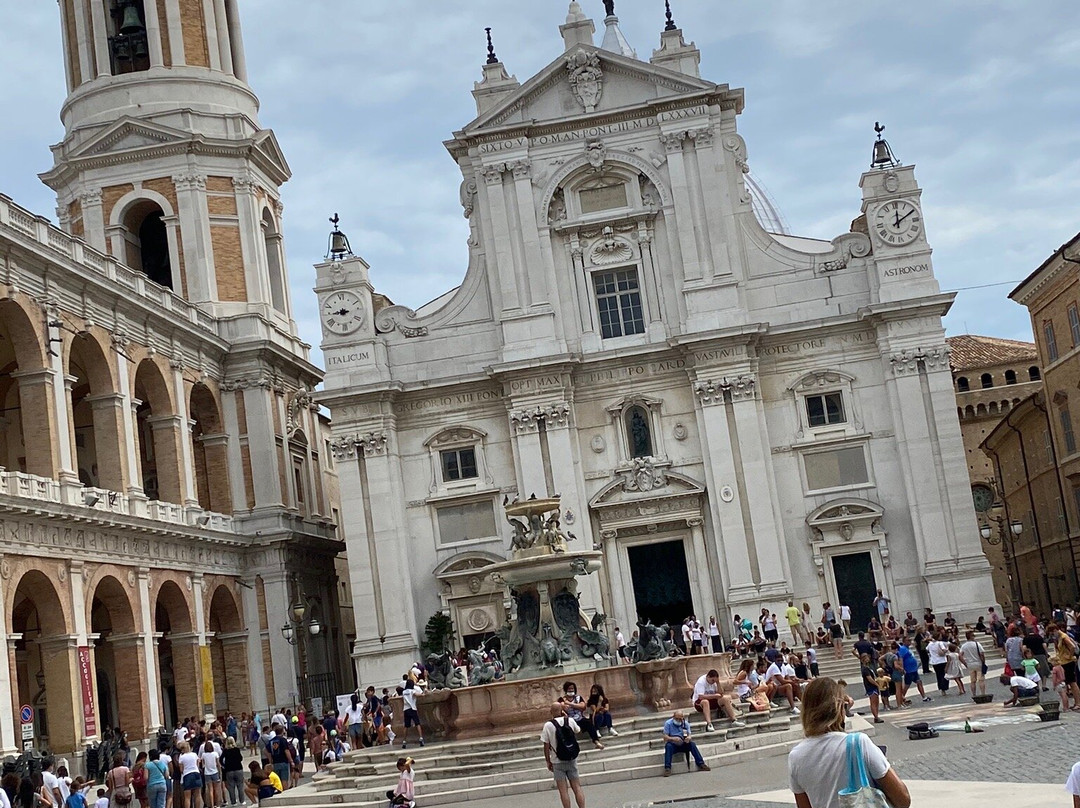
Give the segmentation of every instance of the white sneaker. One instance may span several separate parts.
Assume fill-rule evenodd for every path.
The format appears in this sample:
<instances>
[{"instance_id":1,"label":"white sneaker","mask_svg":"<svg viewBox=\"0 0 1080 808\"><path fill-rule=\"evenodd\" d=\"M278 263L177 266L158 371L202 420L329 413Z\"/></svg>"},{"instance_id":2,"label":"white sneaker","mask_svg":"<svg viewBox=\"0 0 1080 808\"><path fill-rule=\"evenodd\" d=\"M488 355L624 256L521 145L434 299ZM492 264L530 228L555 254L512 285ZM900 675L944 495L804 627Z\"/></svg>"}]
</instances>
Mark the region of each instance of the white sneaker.
<instances>
[{"instance_id":1,"label":"white sneaker","mask_svg":"<svg viewBox=\"0 0 1080 808\"><path fill-rule=\"evenodd\" d=\"M613 728L609 728L609 735L612 736L616 736L616 737L620 734L617 730L612 727Z\"/></svg>"},{"instance_id":2,"label":"white sneaker","mask_svg":"<svg viewBox=\"0 0 1080 808\"><path fill-rule=\"evenodd\" d=\"M705 728L706 732L713 732L714 728L713 724L709 723L707 723Z\"/></svg>"},{"instance_id":3,"label":"white sneaker","mask_svg":"<svg viewBox=\"0 0 1080 808\"><path fill-rule=\"evenodd\" d=\"M790 711L790 715L796 716L800 715L800 711L798 707L793 707Z\"/></svg>"},{"instance_id":4,"label":"white sneaker","mask_svg":"<svg viewBox=\"0 0 1080 808\"><path fill-rule=\"evenodd\" d=\"M740 720L733 720L730 726L734 729L743 728L747 726L746 723Z\"/></svg>"}]
</instances>

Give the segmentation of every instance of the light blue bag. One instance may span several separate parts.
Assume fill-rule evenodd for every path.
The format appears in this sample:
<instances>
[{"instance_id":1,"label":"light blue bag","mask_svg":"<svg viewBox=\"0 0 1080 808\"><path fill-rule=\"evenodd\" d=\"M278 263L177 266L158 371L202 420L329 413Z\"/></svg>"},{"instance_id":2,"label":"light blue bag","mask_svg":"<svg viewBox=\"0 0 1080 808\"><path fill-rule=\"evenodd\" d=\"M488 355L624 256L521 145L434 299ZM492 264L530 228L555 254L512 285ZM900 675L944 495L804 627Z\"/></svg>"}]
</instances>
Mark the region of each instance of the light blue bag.
<instances>
[{"instance_id":1,"label":"light blue bag","mask_svg":"<svg viewBox=\"0 0 1080 808\"><path fill-rule=\"evenodd\" d=\"M848 766L848 786L838 792L839 801L841 808L893 808L884 794L874 786L867 772L861 749L860 733L850 733L846 739L846 751Z\"/></svg>"}]
</instances>

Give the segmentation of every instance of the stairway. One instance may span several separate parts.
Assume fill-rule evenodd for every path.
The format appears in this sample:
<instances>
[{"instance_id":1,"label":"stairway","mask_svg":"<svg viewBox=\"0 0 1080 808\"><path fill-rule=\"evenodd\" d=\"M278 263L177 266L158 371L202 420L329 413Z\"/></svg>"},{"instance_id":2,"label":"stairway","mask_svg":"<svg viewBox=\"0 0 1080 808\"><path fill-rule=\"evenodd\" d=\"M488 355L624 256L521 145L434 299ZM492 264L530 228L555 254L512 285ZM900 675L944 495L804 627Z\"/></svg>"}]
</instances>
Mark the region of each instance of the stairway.
<instances>
[{"instance_id":1,"label":"stairway","mask_svg":"<svg viewBox=\"0 0 1080 808\"><path fill-rule=\"evenodd\" d=\"M399 744L349 752L344 760L297 788L291 789L273 798L274 808L346 805L355 808L385 808L385 793L397 783L396 759L406 754L413 756L417 799L425 807L542 791L555 787L546 768L538 727L531 733L487 739L430 743L423 748L412 742L404 753ZM584 785L661 775L664 745L661 729L670 712L617 720L618 737L604 737L605 750L595 750L583 734L578 767ZM689 714L701 753L712 767L737 760L784 754L803 737L798 721L785 711L750 713L740 704L745 728L728 729L726 719L716 722L716 732L706 733L700 717ZM685 766L680 755L672 769L677 773Z\"/></svg>"}]
</instances>

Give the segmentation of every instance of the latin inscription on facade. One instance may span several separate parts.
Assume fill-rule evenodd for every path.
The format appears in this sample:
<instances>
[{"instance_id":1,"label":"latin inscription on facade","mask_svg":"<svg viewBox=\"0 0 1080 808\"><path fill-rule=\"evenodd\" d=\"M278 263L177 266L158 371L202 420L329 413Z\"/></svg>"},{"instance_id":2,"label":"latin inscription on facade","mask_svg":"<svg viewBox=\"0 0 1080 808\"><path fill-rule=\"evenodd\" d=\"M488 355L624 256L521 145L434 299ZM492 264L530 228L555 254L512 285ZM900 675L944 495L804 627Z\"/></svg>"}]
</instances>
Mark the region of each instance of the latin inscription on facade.
<instances>
[{"instance_id":1,"label":"latin inscription on facade","mask_svg":"<svg viewBox=\"0 0 1080 808\"><path fill-rule=\"evenodd\" d=\"M369 362L371 357L370 351L352 351L347 353L335 354L329 352L325 354L325 358L328 369L340 368L344 368Z\"/></svg>"},{"instance_id":2,"label":"latin inscription on facade","mask_svg":"<svg viewBox=\"0 0 1080 808\"><path fill-rule=\"evenodd\" d=\"M889 278L900 277L915 274L920 274L930 272L930 265L927 263L917 264L889 268L883 271L883 277Z\"/></svg>"},{"instance_id":3,"label":"latin inscription on facade","mask_svg":"<svg viewBox=\"0 0 1080 808\"><path fill-rule=\"evenodd\" d=\"M463 407L479 403L502 400L502 395L497 391L484 391L468 392L426 399L422 399L398 403L394 405L394 414L403 414Z\"/></svg>"}]
</instances>

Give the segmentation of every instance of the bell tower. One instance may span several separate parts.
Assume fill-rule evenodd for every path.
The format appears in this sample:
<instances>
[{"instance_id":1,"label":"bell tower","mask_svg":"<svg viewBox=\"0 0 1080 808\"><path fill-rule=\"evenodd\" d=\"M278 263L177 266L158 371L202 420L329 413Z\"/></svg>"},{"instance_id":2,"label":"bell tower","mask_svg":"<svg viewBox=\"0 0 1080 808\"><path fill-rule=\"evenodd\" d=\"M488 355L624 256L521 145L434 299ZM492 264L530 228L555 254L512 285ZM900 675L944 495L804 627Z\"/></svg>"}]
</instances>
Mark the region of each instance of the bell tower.
<instances>
[{"instance_id":1,"label":"bell tower","mask_svg":"<svg viewBox=\"0 0 1080 808\"><path fill-rule=\"evenodd\" d=\"M281 232L280 187L291 174L273 133L258 124L258 100L248 84L237 0L59 0L68 94L60 114L66 131L62 142L53 147L54 167L40 177L57 193L60 222L65 229L217 316L258 314L294 336Z\"/></svg>"}]
</instances>

